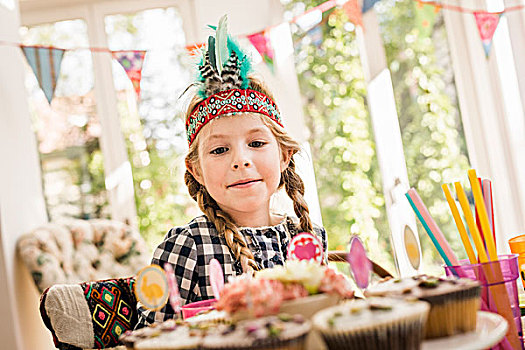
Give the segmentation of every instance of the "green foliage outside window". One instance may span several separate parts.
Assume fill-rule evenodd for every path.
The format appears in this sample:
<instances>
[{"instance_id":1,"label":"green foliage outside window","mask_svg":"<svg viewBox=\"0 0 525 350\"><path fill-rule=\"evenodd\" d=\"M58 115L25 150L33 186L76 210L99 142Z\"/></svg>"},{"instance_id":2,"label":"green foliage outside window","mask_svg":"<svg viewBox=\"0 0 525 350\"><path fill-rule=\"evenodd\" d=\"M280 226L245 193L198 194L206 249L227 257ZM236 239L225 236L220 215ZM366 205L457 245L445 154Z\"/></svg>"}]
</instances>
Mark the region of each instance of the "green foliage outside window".
<instances>
[{"instance_id":1,"label":"green foliage outside window","mask_svg":"<svg viewBox=\"0 0 525 350\"><path fill-rule=\"evenodd\" d=\"M315 45L310 36L298 27L293 27L296 46L296 67L304 102L305 117L311 132L310 139L324 225L329 233L330 248L345 247L350 233L357 233L365 242L371 258L389 267L393 267L393 257L379 171L370 120L366 106L366 85L364 81L355 34L355 29L343 11L334 10L324 14L320 27L323 34L323 41ZM383 0L375 6L379 18L388 64L391 71L410 185L416 188L458 255L464 255L439 184L463 178L469 165L455 94L455 90L448 52L446 34L442 19L438 13L433 33L421 33L416 14L416 3L411 0ZM435 263L442 263L421 226L418 226L424 261L430 270L441 272ZM285 7L294 15L320 4L323 1L286 1Z\"/></svg>"}]
</instances>

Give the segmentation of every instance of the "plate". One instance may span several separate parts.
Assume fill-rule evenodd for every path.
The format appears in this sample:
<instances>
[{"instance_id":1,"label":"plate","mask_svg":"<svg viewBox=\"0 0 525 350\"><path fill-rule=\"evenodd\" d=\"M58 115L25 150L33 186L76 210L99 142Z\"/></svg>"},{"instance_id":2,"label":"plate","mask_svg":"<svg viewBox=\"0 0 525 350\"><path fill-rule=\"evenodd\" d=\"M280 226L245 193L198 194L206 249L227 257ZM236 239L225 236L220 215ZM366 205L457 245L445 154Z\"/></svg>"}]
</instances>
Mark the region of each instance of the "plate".
<instances>
[{"instance_id":1,"label":"plate","mask_svg":"<svg viewBox=\"0 0 525 350\"><path fill-rule=\"evenodd\" d=\"M448 337L438 338L424 341L420 350L441 350L445 349L466 350L486 349L500 342L506 334L508 327L506 320L498 314L481 311L477 311L477 322L476 331L467 333L460 334Z\"/></svg>"}]
</instances>

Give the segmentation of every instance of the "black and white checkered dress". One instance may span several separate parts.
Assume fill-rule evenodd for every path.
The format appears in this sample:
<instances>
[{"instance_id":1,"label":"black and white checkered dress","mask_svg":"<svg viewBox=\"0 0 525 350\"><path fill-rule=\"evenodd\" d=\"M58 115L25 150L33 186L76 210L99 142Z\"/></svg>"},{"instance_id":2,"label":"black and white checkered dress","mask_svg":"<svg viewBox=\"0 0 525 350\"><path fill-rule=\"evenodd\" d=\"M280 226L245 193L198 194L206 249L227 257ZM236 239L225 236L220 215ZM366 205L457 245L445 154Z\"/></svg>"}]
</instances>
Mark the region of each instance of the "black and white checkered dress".
<instances>
[{"instance_id":1,"label":"black and white checkered dress","mask_svg":"<svg viewBox=\"0 0 525 350\"><path fill-rule=\"evenodd\" d=\"M226 282L228 277L242 274L242 268L240 262L235 259L223 237L219 235L212 222L203 215L194 219L185 226L172 228L167 234L162 242L156 249L153 255L152 264L163 266L167 262L173 265L183 304L213 298L213 294L209 277L209 263L212 258L216 259L222 264ZM275 226L252 228L240 228L255 259L260 268L270 268L284 263L289 239L297 233L298 222L297 218L286 217L281 223ZM138 322L136 328L140 328L152 323L166 320L173 317L174 312L168 302L160 311L151 311L144 308L138 303ZM321 241L325 252L327 248L326 231L321 227L314 225L314 232Z\"/></svg>"}]
</instances>

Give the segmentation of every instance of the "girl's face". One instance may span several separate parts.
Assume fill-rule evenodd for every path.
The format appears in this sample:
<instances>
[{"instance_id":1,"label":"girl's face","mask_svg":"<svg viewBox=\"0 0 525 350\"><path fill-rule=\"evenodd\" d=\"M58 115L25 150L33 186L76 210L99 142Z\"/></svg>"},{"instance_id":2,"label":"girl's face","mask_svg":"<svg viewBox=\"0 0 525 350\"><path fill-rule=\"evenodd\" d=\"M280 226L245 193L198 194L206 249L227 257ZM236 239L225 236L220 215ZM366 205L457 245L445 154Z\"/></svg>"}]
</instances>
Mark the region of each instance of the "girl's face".
<instances>
[{"instance_id":1,"label":"girl's face","mask_svg":"<svg viewBox=\"0 0 525 350\"><path fill-rule=\"evenodd\" d=\"M274 135L257 114L245 114L232 116L222 116L201 128L198 146L199 160L197 169L188 164L188 169L199 182L204 185L209 193L223 210L232 216L237 224L246 226L250 224L250 220L260 221L261 217L269 217L270 196L277 190L280 180L281 172L285 170L290 160L291 152L282 152Z\"/></svg>"}]
</instances>

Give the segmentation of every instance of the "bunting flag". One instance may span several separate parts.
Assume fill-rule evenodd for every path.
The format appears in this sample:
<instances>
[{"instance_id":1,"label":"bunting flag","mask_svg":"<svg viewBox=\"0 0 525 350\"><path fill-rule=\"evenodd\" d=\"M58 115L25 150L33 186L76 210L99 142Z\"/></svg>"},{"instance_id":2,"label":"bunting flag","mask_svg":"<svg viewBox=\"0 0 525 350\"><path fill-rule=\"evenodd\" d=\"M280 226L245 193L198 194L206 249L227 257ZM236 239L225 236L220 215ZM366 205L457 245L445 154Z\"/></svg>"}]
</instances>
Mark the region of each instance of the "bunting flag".
<instances>
[{"instance_id":1,"label":"bunting flag","mask_svg":"<svg viewBox=\"0 0 525 350\"><path fill-rule=\"evenodd\" d=\"M49 103L51 103L55 90L60 71L61 63L65 50L56 48L33 46L22 46L23 52L38 81L40 87L43 91Z\"/></svg>"},{"instance_id":2,"label":"bunting flag","mask_svg":"<svg viewBox=\"0 0 525 350\"><path fill-rule=\"evenodd\" d=\"M362 13L358 3L358 0L350 0L346 2L345 2L342 7L348 18L350 22L357 26L363 26L362 19Z\"/></svg>"},{"instance_id":3,"label":"bunting flag","mask_svg":"<svg viewBox=\"0 0 525 350\"><path fill-rule=\"evenodd\" d=\"M379 1L380 0L363 0L362 11L362 13L365 13L373 7L375 3Z\"/></svg>"},{"instance_id":4,"label":"bunting flag","mask_svg":"<svg viewBox=\"0 0 525 350\"><path fill-rule=\"evenodd\" d=\"M418 30L418 34L420 38L424 38L428 37L432 34L434 25L435 24L436 16L440 9L440 7L432 4L428 4L423 0L418 0L416 7L416 22Z\"/></svg>"},{"instance_id":5,"label":"bunting flag","mask_svg":"<svg viewBox=\"0 0 525 350\"><path fill-rule=\"evenodd\" d=\"M318 48L320 47L323 41L323 32L322 27L318 25L307 32L307 35L310 37L312 44Z\"/></svg>"},{"instance_id":6,"label":"bunting flag","mask_svg":"<svg viewBox=\"0 0 525 350\"><path fill-rule=\"evenodd\" d=\"M131 50L127 51L111 51L112 57L114 58L121 64L132 83L138 98L140 95L140 86L141 74L144 58L147 51L141 50Z\"/></svg>"},{"instance_id":7,"label":"bunting flag","mask_svg":"<svg viewBox=\"0 0 525 350\"><path fill-rule=\"evenodd\" d=\"M271 43L269 30L265 30L263 31L249 35L247 37L251 43L256 49L261 56L263 60L268 66L273 73L274 71L274 50Z\"/></svg>"},{"instance_id":8,"label":"bunting flag","mask_svg":"<svg viewBox=\"0 0 525 350\"><path fill-rule=\"evenodd\" d=\"M195 44L187 45L185 48L187 53L191 56L195 56L199 54L201 52L202 48L206 46L206 44L204 43L199 43Z\"/></svg>"},{"instance_id":9,"label":"bunting flag","mask_svg":"<svg viewBox=\"0 0 525 350\"><path fill-rule=\"evenodd\" d=\"M493 36L498 25L501 14L502 13L473 12L482 42L486 57L488 57L492 43Z\"/></svg>"}]
</instances>

